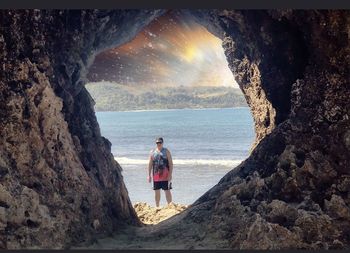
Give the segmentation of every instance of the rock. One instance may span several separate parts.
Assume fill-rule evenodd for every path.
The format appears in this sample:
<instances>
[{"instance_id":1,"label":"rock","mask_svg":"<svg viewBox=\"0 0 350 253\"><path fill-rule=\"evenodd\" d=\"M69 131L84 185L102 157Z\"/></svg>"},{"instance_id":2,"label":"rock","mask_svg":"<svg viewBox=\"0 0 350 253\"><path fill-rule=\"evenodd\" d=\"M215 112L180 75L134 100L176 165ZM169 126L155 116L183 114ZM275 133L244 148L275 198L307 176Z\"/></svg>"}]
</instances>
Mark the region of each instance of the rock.
<instances>
[{"instance_id":1,"label":"rock","mask_svg":"<svg viewBox=\"0 0 350 253\"><path fill-rule=\"evenodd\" d=\"M309 212L302 210L298 210L298 216L295 222L296 227L300 228L299 233L303 241L308 244L312 247L316 244L321 243L322 247L320 248L325 248L325 245L328 245L329 238L336 238L339 236L339 232L335 226L332 226L332 221L330 217L326 215L318 215L315 213Z\"/></svg>"},{"instance_id":2,"label":"rock","mask_svg":"<svg viewBox=\"0 0 350 253\"><path fill-rule=\"evenodd\" d=\"M343 176L342 176L339 183L338 182L337 189L341 192L345 192L343 193L350 192L350 176L345 175Z\"/></svg>"},{"instance_id":3,"label":"rock","mask_svg":"<svg viewBox=\"0 0 350 253\"><path fill-rule=\"evenodd\" d=\"M322 210L319 204L315 203L310 197L311 196L306 196L302 202L297 205L297 208L300 209L317 213L322 213Z\"/></svg>"},{"instance_id":4,"label":"rock","mask_svg":"<svg viewBox=\"0 0 350 253\"><path fill-rule=\"evenodd\" d=\"M288 204L282 201L278 200L273 200L272 202L267 205L267 209L266 214L267 212L266 220L270 222L271 223L276 223L282 226L287 227L291 227L293 226L296 219L297 219L298 213L297 209L288 205Z\"/></svg>"},{"instance_id":5,"label":"rock","mask_svg":"<svg viewBox=\"0 0 350 253\"><path fill-rule=\"evenodd\" d=\"M161 11L110 12L98 11L80 11L74 14L68 11L53 11L24 10L20 11L4 11L0 13L1 20L10 25L0 32L0 66L4 74L0 78L0 139L0 208L4 207L11 235L0 234L0 240L5 242L4 248L26 248L30 247L57 248L92 237L95 232L90 225L97 219L100 223L100 230L107 234L122 224L140 224L129 200L121 174L121 168L114 160L110 148L101 135L93 109L93 105L79 80L94 52L114 43L123 43L130 38L144 25L161 13ZM80 23L78 16L83 17L87 30L94 31L82 36L71 25ZM129 35L118 36L122 30L131 31ZM62 25L67 25L66 35L62 36ZM136 21L129 23L121 22L124 18ZM86 206L82 209L80 203L86 198ZM109 17L107 22L103 17ZM93 41L99 41L96 46ZM65 17L63 22L61 14Z\"/></svg>"},{"instance_id":6,"label":"rock","mask_svg":"<svg viewBox=\"0 0 350 253\"><path fill-rule=\"evenodd\" d=\"M100 223L98 219L95 219L93 222L93 227L96 231L97 230L99 229L101 224Z\"/></svg>"},{"instance_id":7,"label":"rock","mask_svg":"<svg viewBox=\"0 0 350 253\"><path fill-rule=\"evenodd\" d=\"M332 246L331 244L330 249L343 249L344 247L344 245L340 240L336 239L332 242Z\"/></svg>"},{"instance_id":8,"label":"rock","mask_svg":"<svg viewBox=\"0 0 350 253\"><path fill-rule=\"evenodd\" d=\"M4 207L0 207L0 231L4 231L7 225L7 218L6 209Z\"/></svg>"},{"instance_id":9,"label":"rock","mask_svg":"<svg viewBox=\"0 0 350 253\"><path fill-rule=\"evenodd\" d=\"M263 250L284 249L288 249L292 248L296 249L301 248L303 244L301 243L299 238L294 234L290 231L282 226L276 224L272 224L263 220L258 214L255 221L248 229L247 234L247 238L243 240L240 244L240 249L259 249Z\"/></svg>"},{"instance_id":10,"label":"rock","mask_svg":"<svg viewBox=\"0 0 350 253\"><path fill-rule=\"evenodd\" d=\"M345 145L350 152L350 130L348 130L344 135L344 141Z\"/></svg>"},{"instance_id":11,"label":"rock","mask_svg":"<svg viewBox=\"0 0 350 253\"><path fill-rule=\"evenodd\" d=\"M6 190L4 186L0 184L0 206L6 208L10 208L8 207L12 206L13 202L14 202L13 198L10 193Z\"/></svg>"},{"instance_id":12,"label":"rock","mask_svg":"<svg viewBox=\"0 0 350 253\"><path fill-rule=\"evenodd\" d=\"M326 200L325 201L325 210L327 214L334 218L339 218L346 219L346 220L350 219L350 208L346 205L344 201L340 196L336 195L332 195L331 199L330 201Z\"/></svg>"},{"instance_id":13,"label":"rock","mask_svg":"<svg viewBox=\"0 0 350 253\"><path fill-rule=\"evenodd\" d=\"M0 166L0 179L4 178L9 172L9 169L6 167L4 167Z\"/></svg>"}]
</instances>

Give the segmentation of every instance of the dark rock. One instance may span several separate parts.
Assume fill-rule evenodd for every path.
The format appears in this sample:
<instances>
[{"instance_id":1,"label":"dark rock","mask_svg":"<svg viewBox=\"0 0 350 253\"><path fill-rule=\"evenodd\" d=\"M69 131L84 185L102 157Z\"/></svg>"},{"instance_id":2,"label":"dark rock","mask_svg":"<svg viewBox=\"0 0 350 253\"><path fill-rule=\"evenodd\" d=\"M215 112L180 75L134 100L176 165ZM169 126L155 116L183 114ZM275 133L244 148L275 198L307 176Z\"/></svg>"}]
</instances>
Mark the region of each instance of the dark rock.
<instances>
[{"instance_id":1,"label":"dark rock","mask_svg":"<svg viewBox=\"0 0 350 253\"><path fill-rule=\"evenodd\" d=\"M337 219L338 218L349 220L350 218L350 208L346 205L344 201L341 197L336 195L332 195L331 200L328 201L326 198L325 203L325 212L330 215L329 216Z\"/></svg>"},{"instance_id":2,"label":"dark rock","mask_svg":"<svg viewBox=\"0 0 350 253\"><path fill-rule=\"evenodd\" d=\"M6 176L9 172L9 169L6 167L2 167L1 165L0 170L0 179L1 179Z\"/></svg>"}]
</instances>

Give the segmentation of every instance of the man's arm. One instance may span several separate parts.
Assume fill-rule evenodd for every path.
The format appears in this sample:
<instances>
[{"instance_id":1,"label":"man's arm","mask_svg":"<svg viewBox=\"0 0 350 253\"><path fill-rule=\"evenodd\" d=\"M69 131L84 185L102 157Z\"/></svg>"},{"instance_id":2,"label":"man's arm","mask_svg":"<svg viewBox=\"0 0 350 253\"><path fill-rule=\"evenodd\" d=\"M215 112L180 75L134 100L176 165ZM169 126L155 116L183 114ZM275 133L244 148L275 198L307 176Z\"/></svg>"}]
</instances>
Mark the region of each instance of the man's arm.
<instances>
[{"instance_id":1,"label":"man's arm","mask_svg":"<svg viewBox=\"0 0 350 253\"><path fill-rule=\"evenodd\" d=\"M147 177L149 182L151 182L151 176L153 163L152 159L152 155L151 153L149 157L148 172L148 177Z\"/></svg>"},{"instance_id":2,"label":"man's arm","mask_svg":"<svg viewBox=\"0 0 350 253\"><path fill-rule=\"evenodd\" d=\"M173 163L171 154L169 150L167 150L167 156L169 164L169 174L168 181L171 181L172 177L173 167Z\"/></svg>"}]
</instances>

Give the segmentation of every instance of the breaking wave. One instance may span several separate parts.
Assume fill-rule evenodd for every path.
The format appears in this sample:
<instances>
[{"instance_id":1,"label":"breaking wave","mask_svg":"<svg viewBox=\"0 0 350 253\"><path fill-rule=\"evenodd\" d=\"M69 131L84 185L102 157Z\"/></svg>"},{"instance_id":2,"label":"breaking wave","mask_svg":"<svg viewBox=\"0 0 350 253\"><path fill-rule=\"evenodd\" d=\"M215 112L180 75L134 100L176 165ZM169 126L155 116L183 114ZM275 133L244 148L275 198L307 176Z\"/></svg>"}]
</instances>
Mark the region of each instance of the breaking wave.
<instances>
[{"instance_id":1,"label":"breaking wave","mask_svg":"<svg viewBox=\"0 0 350 253\"><path fill-rule=\"evenodd\" d=\"M235 166L241 163L243 161L241 160L223 160L203 159L173 159L174 166L175 165L210 165L229 166L227 167ZM125 157L114 157L116 161L122 165L146 165L148 164L148 160L144 159L132 159Z\"/></svg>"}]
</instances>

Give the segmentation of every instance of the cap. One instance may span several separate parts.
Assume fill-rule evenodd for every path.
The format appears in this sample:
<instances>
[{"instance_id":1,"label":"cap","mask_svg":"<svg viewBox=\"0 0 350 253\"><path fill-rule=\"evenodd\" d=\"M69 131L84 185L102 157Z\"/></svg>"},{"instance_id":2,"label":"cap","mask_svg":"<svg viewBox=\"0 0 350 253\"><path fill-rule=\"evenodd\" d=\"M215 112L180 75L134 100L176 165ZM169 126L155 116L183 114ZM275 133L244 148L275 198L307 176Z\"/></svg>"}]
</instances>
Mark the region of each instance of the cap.
<instances>
[{"instance_id":1,"label":"cap","mask_svg":"<svg viewBox=\"0 0 350 253\"><path fill-rule=\"evenodd\" d=\"M160 143L158 142L163 143L163 139L164 138L160 137L156 139L156 143Z\"/></svg>"}]
</instances>

